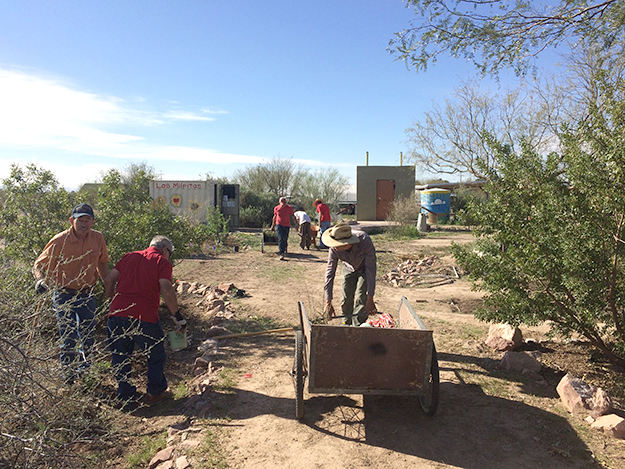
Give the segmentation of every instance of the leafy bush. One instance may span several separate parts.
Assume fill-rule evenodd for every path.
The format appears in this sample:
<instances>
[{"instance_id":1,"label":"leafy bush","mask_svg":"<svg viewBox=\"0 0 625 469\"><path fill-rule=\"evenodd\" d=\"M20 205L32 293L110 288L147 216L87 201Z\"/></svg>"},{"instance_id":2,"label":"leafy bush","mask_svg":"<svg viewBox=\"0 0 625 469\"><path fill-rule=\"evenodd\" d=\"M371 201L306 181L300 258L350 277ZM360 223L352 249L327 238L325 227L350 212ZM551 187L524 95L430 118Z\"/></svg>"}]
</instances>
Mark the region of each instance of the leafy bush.
<instances>
[{"instance_id":1,"label":"leafy bush","mask_svg":"<svg viewBox=\"0 0 625 469\"><path fill-rule=\"evenodd\" d=\"M454 246L453 251L458 261L470 274L477 286L486 291L485 307L478 311L478 317L487 321L534 325L547 321L555 332L565 335L580 334L614 363L625 365L625 245L623 238L625 223L625 154L623 150L625 105L622 99L614 99L608 89L605 94L604 109L592 108L588 119L580 124L579 129L567 130L562 136L562 151L544 157L525 147L521 154L513 153L509 147L492 142L500 168L489 172L488 203L470 205L478 223L475 233L478 238L475 246Z\"/></svg>"},{"instance_id":2,"label":"leafy bush","mask_svg":"<svg viewBox=\"0 0 625 469\"><path fill-rule=\"evenodd\" d=\"M278 204L278 200L274 194L267 192L255 192L249 189L242 189L240 192L240 224L242 227L259 228L270 225L272 220L274 207Z\"/></svg>"},{"instance_id":3,"label":"leafy bush","mask_svg":"<svg viewBox=\"0 0 625 469\"><path fill-rule=\"evenodd\" d=\"M154 172L144 165L134 166L125 174L114 170L105 175L97 197L80 194L77 198L60 187L54 175L33 165L27 165L25 170L14 164L9 178L3 180L4 207L0 212L0 235L4 240L5 249L0 249L0 341L0 467L39 467L44 468L97 467L99 462L74 449L88 441L106 442L113 439L111 432L113 414L98 404L111 398L98 393L102 380L111 379L108 364L110 357L102 330L98 336L89 376L72 387L65 386L58 357L59 339L55 318L51 310L51 292L36 298L33 287L32 264L50 238L57 233L68 228L71 209L78 202L90 203L96 211L96 228L104 233L112 263L127 252L146 248L154 234L164 234L170 237L176 247L175 256L183 256L200 249L207 243L223 242L227 233L227 222L218 211L211 212L206 223L199 224L174 216L167 207L153 204L147 188ZM97 319L106 317L106 305L101 305L96 314Z\"/></svg>"},{"instance_id":4,"label":"leafy bush","mask_svg":"<svg viewBox=\"0 0 625 469\"><path fill-rule=\"evenodd\" d=\"M100 230L104 234L111 259L114 263L120 259L125 253L146 248L153 237L158 234L166 235L171 239L175 247L174 258L186 257L193 253L202 251L205 244L223 242L227 236L227 222L221 213L216 210L210 211L206 224L199 224L187 218L175 216L165 204L154 204L149 194L149 182L155 176L150 168L134 166L131 172L131 177L126 178L117 170L111 170L104 177L98 192L96 220L95 228Z\"/></svg>"},{"instance_id":5,"label":"leafy bush","mask_svg":"<svg viewBox=\"0 0 625 469\"><path fill-rule=\"evenodd\" d=\"M16 165L11 166L10 176L2 181L5 198L3 208L0 212L0 237L4 238L6 253L31 265L52 236L70 227L69 219L74 202L74 196L60 186L55 176L49 171L39 168L35 165L29 164L23 169Z\"/></svg>"},{"instance_id":6,"label":"leafy bush","mask_svg":"<svg viewBox=\"0 0 625 469\"><path fill-rule=\"evenodd\" d=\"M472 226L476 225L476 221L472 214L470 207L471 204L476 205L484 202L486 198L485 194L480 189L461 186L453 191L450 200L450 207L451 211L454 215L454 223L463 225Z\"/></svg>"}]
</instances>

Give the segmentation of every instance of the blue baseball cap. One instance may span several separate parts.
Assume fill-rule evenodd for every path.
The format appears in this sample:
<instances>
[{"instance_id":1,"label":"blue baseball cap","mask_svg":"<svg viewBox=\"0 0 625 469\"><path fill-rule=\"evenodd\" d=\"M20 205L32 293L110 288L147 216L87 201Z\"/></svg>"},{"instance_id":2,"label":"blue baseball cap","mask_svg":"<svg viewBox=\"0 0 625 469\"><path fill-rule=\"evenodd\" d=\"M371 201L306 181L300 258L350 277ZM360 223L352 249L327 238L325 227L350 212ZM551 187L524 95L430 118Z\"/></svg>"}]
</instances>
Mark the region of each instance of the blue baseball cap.
<instances>
[{"instance_id":1,"label":"blue baseball cap","mask_svg":"<svg viewBox=\"0 0 625 469\"><path fill-rule=\"evenodd\" d=\"M93 210L91 206L83 203L78 205L73 208L71 216L75 219L86 215L95 218Z\"/></svg>"}]
</instances>

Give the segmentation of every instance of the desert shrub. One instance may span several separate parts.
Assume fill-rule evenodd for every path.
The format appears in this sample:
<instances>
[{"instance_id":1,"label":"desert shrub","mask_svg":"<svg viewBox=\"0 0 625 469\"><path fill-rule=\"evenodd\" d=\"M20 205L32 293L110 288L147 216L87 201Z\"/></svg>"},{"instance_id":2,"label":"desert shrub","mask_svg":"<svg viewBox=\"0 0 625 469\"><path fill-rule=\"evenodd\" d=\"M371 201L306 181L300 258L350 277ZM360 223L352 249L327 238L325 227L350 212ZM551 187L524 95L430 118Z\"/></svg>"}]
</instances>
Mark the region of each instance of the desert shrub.
<instances>
[{"instance_id":1,"label":"desert shrub","mask_svg":"<svg viewBox=\"0 0 625 469\"><path fill-rule=\"evenodd\" d=\"M240 224L242 227L255 228L261 228L270 224L273 216L273 208L278 204L278 200L273 193L265 192L258 192L248 189L242 189L240 192Z\"/></svg>"},{"instance_id":2,"label":"desert shrub","mask_svg":"<svg viewBox=\"0 0 625 469\"><path fill-rule=\"evenodd\" d=\"M146 248L154 235L161 234L168 236L175 246L174 258L181 258L202 250L205 244L223 242L227 236L227 221L218 210L209 211L207 222L200 224L190 219L174 215L165 204L154 204L149 194L149 181L155 176L150 168L134 169L131 178L125 178L119 170L111 170L104 176L98 192L96 220L95 228L104 234L112 262L119 260L125 253Z\"/></svg>"},{"instance_id":3,"label":"desert shrub","mask_svg":"<svg viewBox=\"0 0 625 469\"><path fill-rule=\"evenodd\" d=\"M518 155L509 147L492 142L499 169L489 171L488 202L470 206L478 222L474 232L478 238L475 246L454 246L453 251L458 261L470 274L477 286L486 292L484 308L478 310L478 317L488 321L532 325L547 322L554 332L567 336L578 334L584 337L611 361L625 366L625 244L622 237L625 224L625 155L622 142L625 135L625 102L613 96L611 90L604 88L603 108L590 108L589 117L576 128L567 130L561 135L562 150L545 156L538 154L526 145Z\"/></svg>"},{"instance_id":4,"label":"desert shrub","mask_svg":"<svg viewBox=\"0 0 625 469\"><path fill-rule=\"evenodd\" d=\"M0 284L0 416L0 467L35 467L39 468L94 467L96 463L84 453L75 451L76 446L98 441L100 445L110 438L111 415L106 413L94 397L94 389L85 386L70 388L64 386L58 357L59 345L55 317L51 311L50 294L36 297L32 287L32 278L29 266L16 262L4 252L0 252L0 277L4 280ZM109 359L101 355L98 360Z\"/></svg>"},{"instance_id":5,"label":"desert shrub","mask_svg":"<svg viewBox=\"0 0 625 469\"><path fill-rule=\"evenodd\" d=\"M74 205L74 196L61 187L53 173L28 163L24 169L17 165L12 165L9 177L2 180L5 198L3 208L0 212L0 237L4 239L6 252L29 263L33 262L53 235L68 228L71 210Z\"/></svg>"},{"instance_id":6,"label":"desert shrub","mask_svg":"<svg viewBox=\"0 0 625 469\"><path fill-rule=\"evenodd\" d=\"M391 237L403 239L410 238L417 238L421 236L416 224L420 211L420 205L417 201L415 195L406 197L399 197L394 200L386 219L387 221L391 222L388 228L388 232Z\"/></svg>"},{"instance_id":7,"label":"desert shrub","mask_svg":"<svg viewBox=\"0 0 625 469\"><path fill-rule=\"evenodd\" d=\"M154 234L164 234L170 237L176 247L175 256L182 256L201 248L206 243L223 241L227 234L226 221L218 211L210 213L206 224L199 224L174 216L165 206L152 206L147 187L151 173L147 167L134 168L129 177L115 170L106 174L96 200L73 200L74 196L61 188L53 174L28 164L25 169L14 166L9 177L2 181L4 206L0 214L0 234L4 239L4 247L0 249L0 332L0 467L76 468L97 467L98 462L87 454L98 455L98 446L113 438L111 431L113 414L100 404L111 399L100 384L111 379L105 333L101 327L96 334L95 354L90 357L92 364L88 375L71 387L64 385L59 358L59 336L55 317L51 307L51 292L37 297L33 288L32 263L53 235L68 228L71 209L77 202L91 203L96 211L96 228L104 233L112 263L127 252L145 248ZM101 325L107 316L106 305L100 301L95 320ZM76 451L87 446L94 451Z\"/></svg>"},{"instance_id":8,"label":"desert shrub","mask_svg":"<svg viewBox=\"0 0 625 469\"><path fill-rule=\"evenodd\" d=\"M471 226L475 225L477 221L473 215L471 208L470 209L471 204L478 205L486 200L486 194L480 189L461 186L453 191L450 200L450 209L454 216L453 221L456 224Z\"/></svg>"},{"instance_id":9,"label":"desert shrub","mask_svg":"<svg viewBox=\"0 0 625 469\"><path fill-rule=\"evenodd\" d=\"M263 194L267 193L272 194L274 199L279 197L292 195L296 192L307 172L301 164L295 162L290 158L273 157L265 163L249 166L244 169L236 171L233 178L243 187L258 194Z\"/></svg>"},{"instance_id":10,"label":"desert shrub","mask_svg":"<svg viewBox=\"0 0 625 469\"><path fill-rule=\"evenodd\" d=\"M244 227L259 228L269 225L272 219L274 206L278 204L278 198L282 196L289 196L289 202L294 208L301 207L310 214L314 214L313 201L318 198L322 198L334 214L338 209L338 201L343 199L349 187L349 180L333 168L329 168L312 172L307 168L293 163L291 159L273 158L269 162L252 166L235 173L235 179L241 184L240 203L240 225Z\"/></svg>"},{"instance_id":11,"label":"desert shrub","mask_svg":"<svg viewBox=\"0 0 625 469\"><path fill-rule=\"evenodd\" d=\"M294 194L297 199L297 204L302 206L310 214L315 213L315 209L313 203L315 199L320 198L330 207L331 213L336 213L339 208L338 202L344 199L349 187L349 180L345 176L341 175L337 169L331 168L327 168L311 172L308 171L302 181L301 185L297 187Z\"/></svg>"}]
</instances>

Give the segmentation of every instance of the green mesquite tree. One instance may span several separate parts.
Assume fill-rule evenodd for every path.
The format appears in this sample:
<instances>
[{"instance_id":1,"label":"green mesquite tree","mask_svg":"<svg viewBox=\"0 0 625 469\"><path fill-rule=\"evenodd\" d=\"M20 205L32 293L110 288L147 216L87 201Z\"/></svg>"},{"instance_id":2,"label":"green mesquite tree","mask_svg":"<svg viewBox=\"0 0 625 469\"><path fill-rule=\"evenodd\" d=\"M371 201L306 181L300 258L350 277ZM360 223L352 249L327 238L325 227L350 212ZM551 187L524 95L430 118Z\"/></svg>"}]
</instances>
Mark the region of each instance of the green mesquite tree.
<instances>
[{"instance_id":1,"label":"green mesquite tree","mask_svg":"<svg viewBox=\"0 0 625 469\"><path fill-rule=\"evenodd\" d=\"M43 169L33 164L28 164L23 168L18 165L14 164L8 177L1 181L4 199L3 207L0 211L0 237L4 239L6 252L13 258L25 260L29 264L35 260L53 235L70 227L69 219L74 202L73 195L62 188L53 173Z\"/></svg>"},{"instance_id":2,"label":"green mesquite tree","mask_svg":"<svg viewBox=\"0 0 625 469\"><path fill-rule=\"evenodd\" d=\"M601 108L595 106L590 111L590 117L575 129L565 129L561 136L562 150L543 157L525 146L519 154L515 153L507 146L491 142L499 163L497 169L489 169L488 203L473 205L472 210L479 223L475 231L477 242L471 246L453 245L453 251L460 265L467 269L476 287L486 292L484 306L476 313L479 318L493 322L534 325L544 322L550 323L554 332L569 336L574 333L583 335L612 362L625 367L625 103L610 90L605 90L605 99Z\"/></svg>"},{"instance_id":3,"label":"green mesquite tree","mask_svg":"<svg viewBox=\"0 0 625 469\"><path fill-rule=\"evenodd\" d=\"M439 55L445 54L471 61L484 74L495 74L503 68L513 68L518 75L527 72L532 59L545 50L583 38L601 41L603 48L607 48L617 41L623 32L625 2L618 0L598 1L594 3L583 0L561 0L557 3L533 1L475 0L407 0L407 8L414 8L417 16L409 28L397 33L389 45L389 50L418 71L427 69L428 64L434 63Z\"/></svg>"}]
</instances>

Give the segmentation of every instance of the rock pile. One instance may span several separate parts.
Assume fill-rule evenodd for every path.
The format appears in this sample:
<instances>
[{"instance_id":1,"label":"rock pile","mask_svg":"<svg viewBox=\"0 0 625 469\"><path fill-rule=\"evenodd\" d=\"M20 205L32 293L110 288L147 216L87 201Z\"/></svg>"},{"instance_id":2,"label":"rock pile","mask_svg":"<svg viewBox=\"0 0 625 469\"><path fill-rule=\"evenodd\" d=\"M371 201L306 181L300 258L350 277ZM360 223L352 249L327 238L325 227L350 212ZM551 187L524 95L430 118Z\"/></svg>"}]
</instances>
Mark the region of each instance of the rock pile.
<instances>
[{"instance_id":1,"label":"rock pile","mask_svg":"<svg viewBox=\"0 0 625 469\"><path fill-rule=\"evenodd\" d=\"M199 463L194 458L187 455L186 452L194 450L200 446L203 439L204 439L203 428L198 426L193 426L190 419L180 424L170 426L167 431L167 447L157 452L148 465L148 469L189 469L193 467L193 463Z\"/></svg>"},{"instance_id":2,"label":"rock pile","mask_svg":"<svg viewBox=\"0 0 625 469\"><path fill-rule=\"evenodd\" d=\"M233 283L221 283L216 286L210 286L201 284L197 282L189 282L177 280L175 287L178 294L188 294L200 296L201 298L196 304L197 307L202 307L207 314L216 320L223 319L233 319L235 312L230 306L230 297L241 297L246 296L245 291L236 287Z\"/></svg>"},{"instance_id":3,"label":"rock pile","mask_svg":"<svg viewBox=\"0 0 625 469\"><path fill-rule=\"evenodd\" d=\"M382 277L382 278L395 287L429 287L452 283L458 278L457 274L453 267L445 266L441 265L439 259L435 256L430 256L419 260L409 259L402 262L389 272ZM451 274L450 270L454 270L454 275Z\"/></svg>"},{"instance_id":4,"label":"rock pile","mask_svg":"<svg viewBox=\"0 0 625 469\"><path fill-rule=\"evenodd\" d=\"M616 438L625 438L625 419L612 413L613 405L610 396L602 389L587 383L567 373L557 385L556 390L565 409L572 414L584 417L592 427ZM542 367L540 350L528 350L514 351L524 345L527 348L531 348L535 341L529 340L523 341L520 329L504 324L495 324L490 327L488 336L485 342L491 349L505 352L498 366L499 369L520 372L527 378L533 379L537 385L548 386L547 382L540 374Z\"/></svg>"},{"instance_id":5,"label":"rock pile","mask_svg":"<svg viewBox=\"0 0 625 469\"><path fill-rule=\"evenodd\" d=\"M167 431L167 447L161 450L153 457L148 466L149 469L184 469L191 468L197 462L186 453L191 452L200 446L205 437L203 428L199 426L193 426L191 418L181 424L170 426ZM216 348L216 340L210 338L198 348L205 351L204 355L196 359L194 373L196 377L189 383L189 387L193 394L184 404L185 414L191 414L196 418L207 418L212 405L211 396L212 385L217 379L218 374L222 368L216 370L208 359ZM215 343L206 343L213 340Z\"/></svg>"},{"instance_id":6,"label":"rock pile","mask_svg":"<svg viewBox=\"0 0 625 469\"><path fill-rule=\"evenodd\" d=\"M185 415L193 415L193 418L207 418L212 406L212 386L216 381L221 368L215 369L212 363L219 352L219 342L214 337L232 333L228 329L214 325L203 334L205 340L197 347L203 354L195 359L193 373L194 377L188 384L191 395L184 404ZM167 447L158 451L148 465L148 469L189 469L200 462L193 459L198 456L194 450L200 446L205 437L203 428L199 426L193 426L191 418L183 423L169 427L167 433ZM246 296L245 291L236 287L233 283L221 283L216 286L210 286L195 282L189 282L178 280L175 285L176 292L181 295L194 295L200 297L195 306L201 307L213 322L234 317L235 311L231 306L231 298Z\"/></svg>"},{"instance_id":7,"label":"rock pile","mask_svg":"<svg viewBox=\"0 0 625 469\"><path fill-rule=\"evenodd\" d=\"M596 387L570 374L566 374L561 380L556 389L564 406L568 412L578 416L586 416L585 420L594 428L616 438L625 439L625 419L613 413L613 405L612 400L608 394L601 388Z\"/></svg>"},{"instance_id":8,"label":"rock pile","mask_svg":"<svg viewBox=\"0 0 625 469\"><path fill-rule=\"evenodd\" d=\"M521 330L517 327L506 324L491 324L489 328L488 337L485 342L492 349L499 351L509 351L518 349L523 340L523 336Z\"/></svg>"}]
</instances>

